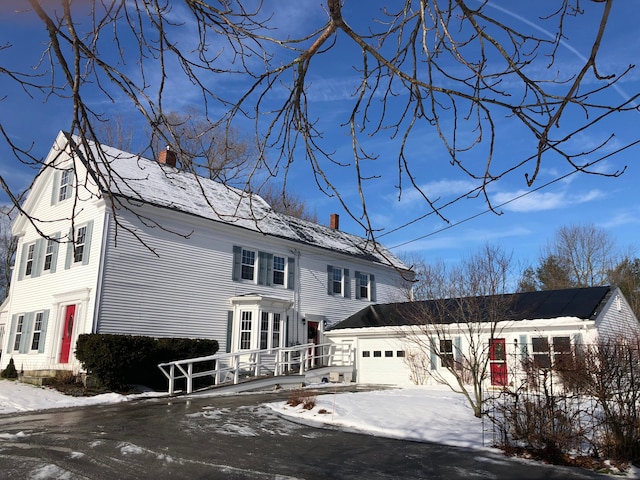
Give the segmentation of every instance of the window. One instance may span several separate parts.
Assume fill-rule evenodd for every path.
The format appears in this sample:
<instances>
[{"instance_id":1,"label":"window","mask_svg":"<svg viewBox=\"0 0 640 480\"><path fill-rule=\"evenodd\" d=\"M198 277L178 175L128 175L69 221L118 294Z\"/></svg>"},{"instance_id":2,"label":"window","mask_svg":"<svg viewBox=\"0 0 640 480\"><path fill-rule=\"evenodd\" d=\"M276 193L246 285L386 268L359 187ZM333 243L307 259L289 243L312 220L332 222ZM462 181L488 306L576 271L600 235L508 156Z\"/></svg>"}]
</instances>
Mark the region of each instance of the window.
<instances>
[{"instance_id":1,"label":"window","mask_svg":"<svg viewBox=\"0 0 640 480\"><path fill-rule=\"evenodd\" d=\"M385 351L385 356L386 358L393 357L393 351Z\"/></svg>"},{"instance_id":2,"label":"window","mask_svg":"<svg viewBox=\"0 0 640 480\"><path fill-rule=\"evenodd\" d=\"M559 370L564 370L571 369L573 365L573 358L572 354L570 337L553 337L554 367Z\"/></svg>"},{"instance_id":3,"label":"window","mask_svg":"<svg viewBox=\"0 0 640 480\"><path fill-rule=\"evenodd\" d=\"M549 342L547 337L533 337L532 340L532 345L534 366L538 368L550 368L551 364L549 352Z\"/></svg>"},{"instance_id":4,"label":"window","mask_svg":"<svg viewBox=\"0 0 640 480\"><path fill-rule=\"evenodd\" d=\"M278 348L280 345L280 329L281 313L272 313L264 311L261 313L260 336L260 349L267 349Z\"/></svg>"},{"instance_id":5,"label":"window","mask_svg":"<svg viewBox=\"0 0 640 480\"><path fill-rule=\"evenodd\" d=\"M233 258L232 281L251 281L260 285L284 287L288 289L293 289L295 284L295 259L292 257L286 257L262 251L244 248L240 246L233 245Z\"/></svg>"},{"instance_id":6,"label":"window","mask_svg":"<svg viewBox=\"0 0 640 480\"><path fill-rule=\"evenodd\" d=\"M338 268L333 268L332 283L332 290L333 294L341 295L342 293L342 269Z\"/></svg>"},{"instance_id":7,"label":"window","mask_svg":"<svg viewBox=\"0 0 640 480\"><path fill-rule=\"evenodd\" d=\"M51 271L56 246L56 242L52 239L48 239L46 246L44 263L43 270L47 271Z\"/></svg>"},{"instance_id":8,"label":"window","mask_svg":"<svg viewBox=\"0 0 640 480\"><path fill-rule=\"evenodd\" d=\"M65 261L65 269L71 268L78 264L86 265L89 261L93 224L92 220L81 226L74 226L69 233L67 238L73 241L65 241L67 244L67 249ZM55 271L55 265L57 254L56 252L58 247L57 242L54 246L52 261L52 271ZM54 242L59 237L57 233Z\"/></svg>"},{"instance_id":9,"label":"window","mask_svg":"<svg viewBox=\"0 0 640 480\"><path fill-rule=\"evenodd\" d=\"M35 255L35 243L28 245L27 250L26 260L25 267L25 276L30 276L33 272L34 261Z\"/></svg>"},{"instance_id":10,"label":"window","mask_svg":"<svg viewBox=\"0 0 640 480\"><path fill-rule=\"evenodd\" d=\"M355 277L355 295L356 299L360 299L372 301L376 301L376 295L375 282L374 275L356 271L354 275Z\"/></svg>"},{"instance_id":11,"label":"window","mask_svg":"<svg viewBox=\"0 0 640 480\"><path fill-rule=\"evenodd\" d=\"M370 351L362 351L362 357L367 358L371 357L370 356Z\"/></svg>"},{"instance_id":12,"label":"window","mask_svg":"<svg viewBox=\"0 0 640 480\"><path fill-rule=\"evenodd\" d=\"M401 350L400 350L396 352L396 356L399 358L401 358L405 357L405 351Z\"/></svg>"},{"instance_id":13,"label":"window","mask_svg":"<svg viewBox=\"0 0 640 480\"><path fill-rule=\"evenodd\" d=\"M283 257L273 255L273 279L272 281L274 285L285 285L285 258Z\"/></svg>"},{"instance_id":14,"label":"window","mask_svg":"<svg viewBox=\"0 0 640 480\"><path fill-rule=\"evenodd\" d=\"M248 311L242 311L241 314L240 339L240 350L247 350L251 348L251 341L252 319L252 312Z\"/></svg>"},{"instance_id":15,"label":"window","mask_svg":"<svg viewBox=\"0 0 640 480\"><path fill-rule=\"evenodd\" d=\"M86 236L87 230L86 226L77 228L76 239L74 243L74 263L82 262L83 260L84 253L86 241Z\"/></svg>"},{"instance_id":16,"label":"window","mask_svg":"<svg viewBox=\"0 0 640 480\"><path fill-rule=\"evenodd\" d=\"M441 365L442 367L453 368L454 362L453 345L453 341L448 339L440 340L440 353Z\"/></svg>"},{"instance_id":17,"label":"window","mask_svg":"<svg viewBox=\"0 0 640 480\"><path fill-rule=\"evenodd\" d=\"M357 285L356 287L358 295L357 298L365 299L369 299L369 275L362 273L358 273L356 277Z\"/></svg>"},{"instance_id":18,"label":"window","mask_svg":"<svg viewBox=\"0 0 640 480\"><path fill-rule=\"evenodd\" d=\"M271 347L276 348L280 347L280 331L281 313L273 313L272 339L272 343Z\"/></svg>"},{"instance_id":19,"label":"window","mask_svg":"<svg viewBox=\"0 0 640 480\"><path fill-rule=\"evenodd\" d=\"M15 337L13 346L13 350L17 351L18 350L20 349L20 346L22 338L24 326L24 315L19 315L18 318L16 326Z\"/></svg>"},{"instance_id":20,"label":"window","mask_svg":"<svg viewBox=\"0 0 640 480\"><path fill-rule=\"evenodd\" d=\"M374 357L379 358L381 357L381 351L374 351L373 354Z\"/></svg>"},{"instance_id":21,"label":"window","mask_svg":"<svg viewBox=\"0 0 640 480\"><path fill-rule=\"evenodd\" d=\"M346 298L350 298L350 293L349 270L345 268L335 267L328 265L327 268L327 293L330 295L341 295Z\"/></svg>"},{"instance_id":22,"label":"window","mask_svg":"<svg viewBox=\"0 0 640 480\"><path fill-rule=\"evenodd\" d=\"M43 325L43 312L38 312L36 314L31 345L31 350L39 350L42 333Z\"/></svg>"},{"instance_id":23,"label":"window","mask_svg":"<svg viewBox=\"0 0 640 480\"><path fill-rule=\"evenodd\" d=\"M253 251L242 249L241 266L241 278L245 280L249 280L253 281L255 273L255 261L256 255L255 251Z\"/></svg>"},{"instance_id":24,"label":"window","mask_svg":"<svg viewBox=\"0 0 640 480\"><path fill-rule=\"evenodd\" d=\"M72 177L72 170L68 169L63 171L60 176L60 180L58 197L58 201L60 202L70 198L72 186L71 187Z\"/></svg>"},{"instance_id":25,"label":"window","mask_svg":"<svg viewBox=\"0 0 640 480\"><path fill-rule=\"evenodd\" d=\"M260 340L260 349L268 349L269 327L269 312L262 312L261 317Z\"/></svg>"}]
</instances>

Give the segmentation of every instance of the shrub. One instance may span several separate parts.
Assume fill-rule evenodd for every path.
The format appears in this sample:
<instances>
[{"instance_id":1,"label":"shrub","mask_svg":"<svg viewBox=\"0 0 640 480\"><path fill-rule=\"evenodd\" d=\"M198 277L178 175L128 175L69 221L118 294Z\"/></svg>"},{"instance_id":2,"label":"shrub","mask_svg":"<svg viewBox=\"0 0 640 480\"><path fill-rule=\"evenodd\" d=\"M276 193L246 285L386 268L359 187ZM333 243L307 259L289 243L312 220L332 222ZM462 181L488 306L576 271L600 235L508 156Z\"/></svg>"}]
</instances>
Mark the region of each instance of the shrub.
<instances>
[{"instance_id":1,"label":"shrub","mask_svg":"<svg viewBox=\"0 0 640 480\"><path fill-rule=\"evenodd\" d=\"M78 378L73 371L67 370L57 370L55 373L55 384L60 385L70 385L78 383Z\"/></svg>"},{"instance_id":2,"label":"shrub","mask_svg":"<svg viewBox=\"0 0 640 480\"><path fill-rule=\"evenodd\" d=\"M18 373L15 367L14 361L12 357L8 364L6 369L2 371L0 375L4 378L10 379L14 379L18 378Z\"/></svg>"},{"instance_id":3,"label":"shrub","mask_svg":"<svg viewBox=\"0 0 640 480\"><path fill-rule=\"evenodd\" d=\"M107 388L118 391L124 391L127 385L136 384L142 384L152 388L166 388L166 379L156 366L160 363L183 359L215 354L219 348L216 340L198 339L170 338L156 339L151 337L141 336L98 334L80 334L76 347L76 356L86 370Z\"/></svg>"},{"instance_id":4,"label":"shrub","mask_svg":"<svg viewBox=\"0 0 640 480\"><path fill-rule=\"evenodd\" d=\"M301 404L303 409L310 410L314 408L316 404L317 397L311 393L300 389L295 389L291 391L291 392L287 401L287 405L295 407Z\"/></svg>"}]
</instances>

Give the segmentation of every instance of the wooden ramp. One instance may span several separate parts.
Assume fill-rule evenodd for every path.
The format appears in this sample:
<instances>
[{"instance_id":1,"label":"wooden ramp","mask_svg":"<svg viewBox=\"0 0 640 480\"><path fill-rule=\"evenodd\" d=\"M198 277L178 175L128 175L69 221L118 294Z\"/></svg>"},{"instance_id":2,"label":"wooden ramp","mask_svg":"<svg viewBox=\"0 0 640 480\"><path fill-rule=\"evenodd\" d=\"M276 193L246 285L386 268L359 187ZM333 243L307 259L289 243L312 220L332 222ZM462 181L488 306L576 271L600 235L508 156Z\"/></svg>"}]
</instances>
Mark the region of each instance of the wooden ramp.
<instances>
[{"instance_id":1,"label":"wooden ramp","mask_svg":"<svg viewBox=\"0 0 640 480\"><path fill-rule=\"evenodd\" d=\"M192 394L196 391L209 391L214 390L233 392L256 390L283 385L326 382L351 381L353 375L354 355L350 345L325 344L321 345L311 344L261 350L247 350L164 363L157 365L169 381L168 393L172 395L180 393ZM184 389L179 388L184 384Z\"/></svg>"}]
</instances>

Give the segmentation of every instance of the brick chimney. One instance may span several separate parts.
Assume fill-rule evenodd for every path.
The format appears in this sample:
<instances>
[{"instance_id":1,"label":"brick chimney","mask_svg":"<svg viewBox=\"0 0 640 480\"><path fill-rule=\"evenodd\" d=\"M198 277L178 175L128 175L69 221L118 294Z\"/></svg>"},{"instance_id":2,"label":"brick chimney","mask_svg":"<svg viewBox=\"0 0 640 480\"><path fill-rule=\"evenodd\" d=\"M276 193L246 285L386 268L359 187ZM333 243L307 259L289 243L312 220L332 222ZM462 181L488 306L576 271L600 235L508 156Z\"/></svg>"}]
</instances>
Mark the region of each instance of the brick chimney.
<instances>
[{"instance_id":1,"label":"brick chimney","mask_svg":"<svg viewBox=\"0 0 640 480\"><path fill-rule=\"evenodd\" d=\"M330 215L330 228L334 230L339 230L339 215L335 213L334 213Z\"/></svg>"},{"instance_id":2,"label":"brick chimney","mask_svg":"<svg viewBox=\"0 0 640 480\"><path fill-rule=\"evenodd\" d=\"M164 150L160 151L158 157L158 161L160 164L164 164L168 165L172 167L176 167L177 161L177 156L176 152L172 151L169 146Z\"/></svg>"}]
</instances>

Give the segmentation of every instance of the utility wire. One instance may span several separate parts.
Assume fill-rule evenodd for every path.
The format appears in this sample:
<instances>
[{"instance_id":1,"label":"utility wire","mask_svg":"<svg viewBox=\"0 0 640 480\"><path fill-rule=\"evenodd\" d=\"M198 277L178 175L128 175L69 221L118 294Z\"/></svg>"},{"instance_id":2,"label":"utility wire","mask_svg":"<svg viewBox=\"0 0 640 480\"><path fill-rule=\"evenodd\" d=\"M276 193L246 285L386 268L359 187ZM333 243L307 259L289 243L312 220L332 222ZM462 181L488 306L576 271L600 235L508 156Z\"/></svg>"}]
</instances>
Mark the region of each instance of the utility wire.
<instances>
[{"instance_id":1,"label":"utility wire","mask_svg":"<svg viewBox=\"0 0 640 480\"><path fill-rule=\"evenodd\" d=\"M619 153L640 143L639 139L604 156L584 166L580 169L576 169L566 174L510 199L502 203L497 205L493 208L489 208L476 214L414 239L389 247L389 249L395 249L437 234L472 220L502 207L533 193L549 186L557 182L565 179L572 175L592 166L610 157ZM400 227L398 227L386 233L387 234L397 231L425 218L434 212L430 212L413 220Z\"/></svg>"}]
</instances>

